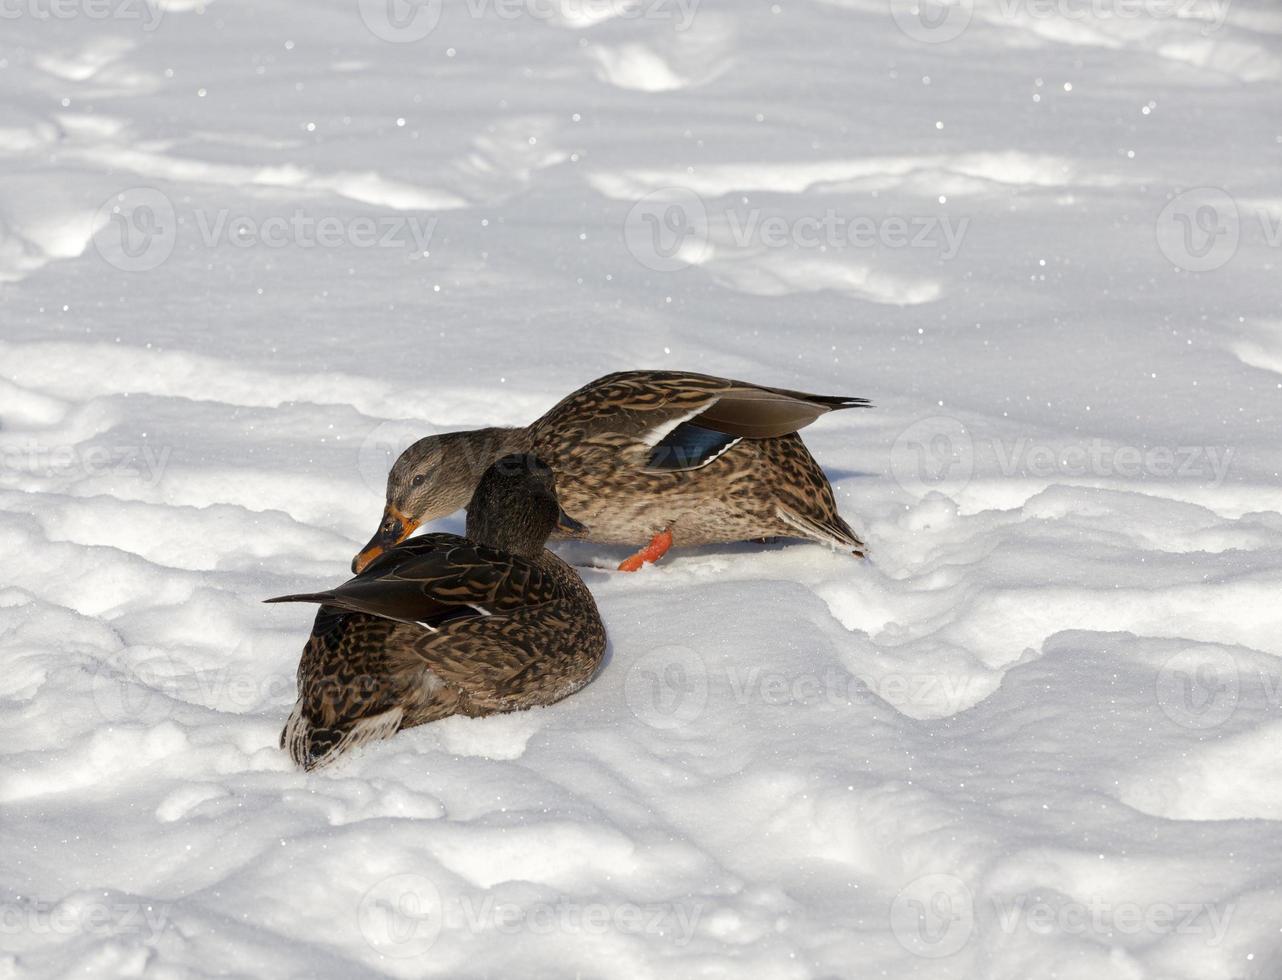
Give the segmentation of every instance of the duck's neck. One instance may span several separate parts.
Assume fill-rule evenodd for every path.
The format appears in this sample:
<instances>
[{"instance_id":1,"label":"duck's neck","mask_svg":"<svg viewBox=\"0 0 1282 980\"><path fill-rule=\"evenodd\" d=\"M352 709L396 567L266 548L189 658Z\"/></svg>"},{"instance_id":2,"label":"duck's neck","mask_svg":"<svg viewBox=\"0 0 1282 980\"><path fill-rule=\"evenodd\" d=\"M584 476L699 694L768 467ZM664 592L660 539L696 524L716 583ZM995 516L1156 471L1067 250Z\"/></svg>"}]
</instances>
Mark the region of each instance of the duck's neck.
<instances>
[{"instance_id":1,"label":"duck's neck","mask_svg":"<svg viewBox=\"0 0 1282 980\"><path fill-rule=\"evenodd\" d=\"M466 455L468 468L474 476L474 484L490 465L507 454L530 452L531 439L528 429L521 427L489 427L454 434L459 438L459 450Z\"/></svg>"}]
</instances>

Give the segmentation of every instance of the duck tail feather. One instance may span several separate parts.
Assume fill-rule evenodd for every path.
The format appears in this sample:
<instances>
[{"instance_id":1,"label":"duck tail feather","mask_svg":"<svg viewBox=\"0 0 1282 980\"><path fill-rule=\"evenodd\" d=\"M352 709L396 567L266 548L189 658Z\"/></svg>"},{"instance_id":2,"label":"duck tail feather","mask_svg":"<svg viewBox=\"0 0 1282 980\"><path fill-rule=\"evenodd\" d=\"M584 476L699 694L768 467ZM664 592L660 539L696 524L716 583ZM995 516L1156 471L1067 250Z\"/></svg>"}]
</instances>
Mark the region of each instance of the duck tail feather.
<instances>
[{"instance_id":1,"label":"duck tail feather","mask_svg":"<svg viewBox=\"0 0 1282 980\"><path fill-rule=\"evenodd\" d=\"M333 598L333 594L329 592L319 592L321 593L299 594L294 594L274 597L261 600L265 603L300 602L317 603L322 603L330 602Z\"/></svg>"},{"instance_id":2,"label":"duck tail feather","mask_svg":"<svg viewBox=\"0 0 1282 980\"><path fill-rule=\"evenodd\" d=\"M281 739L282 747L286 748L295 764L307 771L325 767L350 750L368 742L389 738L402 728L404 710L398 706L376 715L361 719L347 729L334 726L313 726L306 718L300 701L295 707L282 733Z\"/></svg>"},{"instance_id":3,"label":"duck tail feather","mask_svg":"<svg viewBox=\"0 0 1282 980\"><path fill-rule=\"evenodd\" d=\"M840 516L835 514L827 518L817 518L801 514L790 508L779 506L776 511L781 521L803 537L849 551L857 557L864 557L867 548L858 536Z\"/></svg>"}]
</instances>

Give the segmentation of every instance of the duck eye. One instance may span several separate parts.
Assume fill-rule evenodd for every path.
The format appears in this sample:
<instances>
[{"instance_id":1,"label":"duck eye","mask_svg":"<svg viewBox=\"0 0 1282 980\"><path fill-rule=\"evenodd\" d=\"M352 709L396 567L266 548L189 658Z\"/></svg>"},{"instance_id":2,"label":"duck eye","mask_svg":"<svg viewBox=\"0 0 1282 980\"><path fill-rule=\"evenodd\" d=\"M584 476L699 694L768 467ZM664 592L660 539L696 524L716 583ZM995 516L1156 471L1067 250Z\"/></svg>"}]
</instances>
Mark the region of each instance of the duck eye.
<instances>
[{"instance_id":1,"label":"duck eye","mask_svg":"<svg viewBox=\"0 0 1282 980\"><path fill-rule=\"evenodd\" d=\"M425 481L426 477L424 474L416 474L411 481L411 485L415 487L422 485Z\"/></svg>"}]
</instances>

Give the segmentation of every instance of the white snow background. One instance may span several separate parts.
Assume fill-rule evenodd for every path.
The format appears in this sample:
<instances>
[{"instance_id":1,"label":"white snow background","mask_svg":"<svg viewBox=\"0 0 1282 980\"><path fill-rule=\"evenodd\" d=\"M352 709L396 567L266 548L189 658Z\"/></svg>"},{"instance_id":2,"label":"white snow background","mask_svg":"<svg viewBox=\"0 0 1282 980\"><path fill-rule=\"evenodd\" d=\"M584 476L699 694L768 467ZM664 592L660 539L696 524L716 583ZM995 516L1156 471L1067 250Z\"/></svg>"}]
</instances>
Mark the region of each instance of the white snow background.
<instances>
[{"instance_id":1,"label":"white snow background","mask_svg":"<svg viewBox=\"0 0 1282 980\"><path fill-rule=\"evenodd\" d=\"M895 0L454 0L407 6L400 0L2 0L0 11L0 977L1055 978L1282 978L1282 490L1282 185L1282 10L1271 0ZM611 636L607 664L589 688L550 709L417 728L311 776L294 771L277 745L312 609L260 605L262 597L336 584L377 522L388 461L412 436L491 423L524 424L591 377L628 367L685 369L876 401L875 410L830 414L805 432L871 555L863 562L809 544L734 546L678 552L634 576L603 570L626 550L574 545Z\"/></svg>"}]
</instances>

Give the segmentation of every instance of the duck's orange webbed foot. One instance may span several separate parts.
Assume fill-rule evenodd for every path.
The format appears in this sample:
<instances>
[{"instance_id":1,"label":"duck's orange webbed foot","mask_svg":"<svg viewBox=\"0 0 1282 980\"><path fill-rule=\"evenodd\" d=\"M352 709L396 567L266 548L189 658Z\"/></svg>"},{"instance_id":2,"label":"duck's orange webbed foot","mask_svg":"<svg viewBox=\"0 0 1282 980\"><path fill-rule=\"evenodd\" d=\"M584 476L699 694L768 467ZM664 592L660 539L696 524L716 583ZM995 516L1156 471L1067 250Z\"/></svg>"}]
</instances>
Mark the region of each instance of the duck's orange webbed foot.
<instances>
[{"instance_id":1,"label":"duck's orange webbed foot","mask_svg":"<svg viewBox=\"0 0 1282 980\"><path fill-rule=\"evenodd\" d=\"M671 529L666 529L653 537L649 544L636 553L625 560L618 566L618 570L626 572L634 572L640 569L644 564L656 562L670 549L673 543L673 537Z\"/></svg>"}]
</instances>

